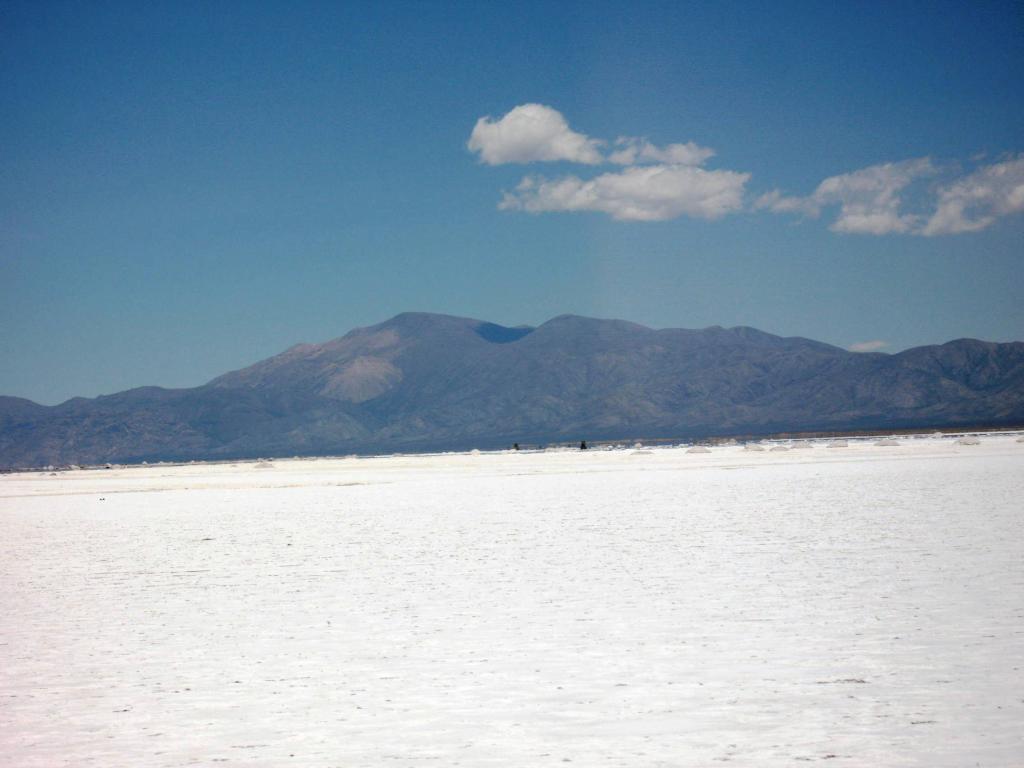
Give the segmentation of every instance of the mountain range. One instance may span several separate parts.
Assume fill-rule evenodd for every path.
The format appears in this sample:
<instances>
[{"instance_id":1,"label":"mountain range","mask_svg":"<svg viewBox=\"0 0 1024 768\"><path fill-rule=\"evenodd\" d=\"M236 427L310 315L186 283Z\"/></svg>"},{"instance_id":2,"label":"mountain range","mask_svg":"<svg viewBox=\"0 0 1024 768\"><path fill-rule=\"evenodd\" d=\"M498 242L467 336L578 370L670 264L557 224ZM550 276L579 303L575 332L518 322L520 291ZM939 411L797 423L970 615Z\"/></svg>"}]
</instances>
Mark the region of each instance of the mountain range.
<instances>
[{"instance_id":1,"label":"mountain range","mask_svg":"<svg viewBox=\"0 0 1024 768\"><path fill-rule=\"evenodd\" d=\"M966 339L889 354L852 352L806 338L783 338L747 327L655 330L629 322L562 315L536 327L507 327L472 319L424 313L407 313L321 344L299 344L275 356L191 389L144 387L92 399L76 398L52 407L19 398L0 397L0 467L25 467L49 465L454 449L563 441L752 434L792 431L1024 424L1024 342L995 343Z\"/></svg>"}]
</instances>

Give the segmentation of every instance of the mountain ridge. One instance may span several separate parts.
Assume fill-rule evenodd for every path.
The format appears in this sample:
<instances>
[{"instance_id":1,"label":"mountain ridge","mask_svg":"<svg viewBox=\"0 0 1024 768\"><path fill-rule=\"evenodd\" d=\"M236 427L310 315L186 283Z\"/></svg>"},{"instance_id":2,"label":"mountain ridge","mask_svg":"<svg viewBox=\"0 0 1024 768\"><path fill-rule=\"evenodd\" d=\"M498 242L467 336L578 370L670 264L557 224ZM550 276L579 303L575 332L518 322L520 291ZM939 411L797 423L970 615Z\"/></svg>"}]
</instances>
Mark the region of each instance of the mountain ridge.
<instances>
[{"instance_id":1,"label":"mountain ridge","mask_svg":"<svg viewBox=\"0 0 1024 768\"><path fill-rule=\"evenodd\" d=\"M140 387L95 398L76 398L48 407L22 398L0 397L0 466L252 457L256 456L484 447L520 442L739 434L807 429L880 428L990 423L1024 423L1024 344L963 339L891 353L855 353L804 337L782 337L747 326L657 330L627 321L560 315L537 326L509 327L470 318L410 311L319 344L297 344L273 356L191 388Z\"/></svg>"}]
</instances>

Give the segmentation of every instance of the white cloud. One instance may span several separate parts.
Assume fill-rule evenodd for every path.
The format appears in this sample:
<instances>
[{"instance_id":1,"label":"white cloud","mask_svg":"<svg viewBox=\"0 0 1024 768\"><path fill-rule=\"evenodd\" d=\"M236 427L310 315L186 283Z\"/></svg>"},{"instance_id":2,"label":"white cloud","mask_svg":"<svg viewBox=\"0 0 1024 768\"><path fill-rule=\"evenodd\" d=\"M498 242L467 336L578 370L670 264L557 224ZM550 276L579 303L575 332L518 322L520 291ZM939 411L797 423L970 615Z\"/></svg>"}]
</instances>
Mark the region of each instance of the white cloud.
<instances>
[{"instance_id":1,"label":"white cloud","mask_svg":"<svg viewBox=\"0 0 1024 768\"><path fill-rule=\"evenodd\" d=\"M999 217L1024 211L1024 155L1013 159L983 167L939 190L937 205L934 213L921 230L921 234L929 236L979 231L993 224Z\"/></svg>"},{"instance_id":2,"label":"white cloud","mask_svg":"<svg viewBox=\"0 0 1024 768\"><path fill-rule=\"evenodd\" d=\"M715 154L714 150L700 146L692 142L670 144L660 148L645 139L630 137L621 137L614 142L617 149L608 156L609 162L622 165L630 165L647 163L674 164L692 166L702 165Z\"/></svg>"},{"instance_id":3,"label":"white cloud","mask_svg":"<svg viewBox=\"0 0 1024 768\"><path fill-rule=\"evenodd\" d=\"M980 231L990 226L1001 217L1024 211L1024 156L1016 157L982 167L933 191L934 212L929 216L903 212L903 192L917 180L939 173L939 168L928 158L881 164L825 179L811 195L805 197L787 196L776 190L760 195L753 208L816 218L828 206L839 205L839 213L829 228L836 232L880 235L893 233L932 236Z\"/></svg>"},{"instance_id":4,"label":"white cloud","mask_svg":"<svg viewBox=\"0 0 1024 768\"><path fill-rule=\"evenodd\" d=\"M917 179L933 174L936 169L929 157L904 161L881 164L825 179L809 197L788 197L776 190L761 196L755 203L755 208L765 209L778 213L797 213L816 218L824 207L838 205L840 211L830 227L834 232L877 235L914 232L920 227L920 217L912 214L901 213L902 200L901 192Z\"/></svg>"},{"instance_id":5,"label":"white cloud","mask_svg":"<svg viewBox=\"0 0 1024 768\"><path fill-rule=\"evenodd\" d=\"M815 219L820 213L820 206L810 197L805 198L790 196L785 196L777 189L762 195L754 202L754 209L766 209L776 213L799 213Z\"/></svg>"},{"instance_id":6,"label":"white cloud","mask_svg":"<svg viewBox=\"0 0 1024 768\"><path fill-rule=\"evenodd\" d=\"M573 175L551 178L531 175L523 179L514 191L505 194L498 208L536 213L554 211L598 211L622 221L659 221L686 215L711 220L742 209L744 193L750 174L724 170L707 170L699 167L715 154L713 150L690 142L658 146L641 137L619 137L606 157L601 150L609 143L573 131L559 111L541 104L520 104L498 120L487 116L477 121L467 146L489 165L546 161L562 161L593 165L608 162L628 167L585 180Z\"/></svg>"},{"instance_id":7,"label":"white cloud","mask_svg":"<svg viewBox=\"0 0 1024 768\"><path fill-rule=\"evenodd\" d=\"M626 168L587 180L571 175L552 179L528 175L512 193L506 193L498 207L538 213L548 211L601 211L619 220L650 221L669 219L684 215L713 219L742 209L748 173L701 168L716 152L693 142L656 145L642 137L619 137L605 155L604 150L610 143L572 130L561 112L542 104L530 103L517 106L500 118L482 117L477 121L466 146L488 165L558 161L592 165L612 163ZM753 204L753 209L818 218L825 209L838 209L829 229L842 234L905 234L930 236L980 231L1001 217L1024 211L1024 154L980 168L945 185L925 191L920 181L941 171L928 157L879 164L824 179L809 196L784 195L778 188L761 195ZM929 197L934 207L931 215L924 215ZM912 212L904 210L905 198L909 193Z\"/></svg>"},{"instance_id":8,"label":"white cloud","mask_svg":"<svg viewBox=\"0 0 1024 768\"><path fill-rule=\"evenodd\" d=\"M507 192L499 206L503 209L516 209L534 213L553 211L600 211L622 221L654 221L671 219L683 215L709 219L714 219L742 208L744 188L751 175L725 170L709 170L683 165L631 166L620 172L603 174L589 180L568 176L555 179L527 176L512 194Z\"/></svg>"},{"instance_id":9,"label":"white cloud","mask_svg":"<svg viewBox=\"0 0 1024 768\"><path fill-rule=\"evenodd\" d=\"M919 217L900 213L901 202L900 192L916 179L934 172L934 167L929 157L873 166L858 171L829 178L823 181L815 192L815 197L821 204L838 203L840 207L839 215L830 227L833 231L847 233L875 234L902 233L910 232L918 225Z\"/></svg>"},{"instance_id":10,"label":"white cloud","mask_svg":"<svg viewBox=\"0 0 1024 768\"><path fill-rule=\"evenodd\" d=\"M869 341L866 341L854 343L849 346L848 351L860 353L875 352L889 346L888 342L881 340L873 340Z\"/></svg>"},{"instance_id":11,"label":"white cloud","mask_svg":"<svg viewBox=\"0 0 1024 768\"><path fill-rule=\"evenodd\" d=\"M566 161L591 165L602 163L604 159L598 148L603 142L571 130L563 115L553 108L539 104L524 104L514 108L501 118L482 117L477 121L467 145L470 150L479 154L481 160L490 165L544 161Z\"/></svg>"}]
</instances>

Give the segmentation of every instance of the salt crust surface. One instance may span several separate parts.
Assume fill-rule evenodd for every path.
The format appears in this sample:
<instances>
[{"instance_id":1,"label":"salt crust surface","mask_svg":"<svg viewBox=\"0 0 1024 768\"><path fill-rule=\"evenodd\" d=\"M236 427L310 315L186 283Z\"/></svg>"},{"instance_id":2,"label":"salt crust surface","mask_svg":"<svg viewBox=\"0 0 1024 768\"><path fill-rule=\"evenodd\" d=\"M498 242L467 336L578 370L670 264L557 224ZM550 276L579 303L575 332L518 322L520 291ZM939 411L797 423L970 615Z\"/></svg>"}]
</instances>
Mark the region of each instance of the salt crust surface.
<instances>
[{"instance_id":1,"label":"salt crust surface","mask_svg":"<svg viewBox=\"0 0 1024 768\"><path fill-rule=\"evenodd\" d=\"M693 456L681 449L280 461L258 471L253 463L0 476L0 753L4 767L245 765L250 766L698 766L787 766L819 761L838 766L1020 766L1024 761L1024 446L1011 437L985 437L977 447L929 437L886 448L852 440L845 451L745 452L739 445Z\"/></svg>"}]
</instances>

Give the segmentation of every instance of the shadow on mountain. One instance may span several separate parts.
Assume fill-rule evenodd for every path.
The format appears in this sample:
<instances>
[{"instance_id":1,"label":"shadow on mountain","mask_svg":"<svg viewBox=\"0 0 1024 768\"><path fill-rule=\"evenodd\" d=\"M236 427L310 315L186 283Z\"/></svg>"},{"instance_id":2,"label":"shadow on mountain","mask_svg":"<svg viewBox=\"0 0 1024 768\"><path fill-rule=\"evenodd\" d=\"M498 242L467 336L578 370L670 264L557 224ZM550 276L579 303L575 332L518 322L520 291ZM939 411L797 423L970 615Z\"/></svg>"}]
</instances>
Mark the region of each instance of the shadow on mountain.
<instances>
[{"instance_id":1,"label":"shadow on mountain","mask_svg":"<svg viewBox=\"0 0 1024 768\"><path fill-rule=\"evenodd\" d=\"M499 344L504 344L514 342L531 333L535 329L527 326L507 327L492 323L487 322L483 322L475 328L475 332L482 338L489 342Z\"/></svg>"}]
</instances>

